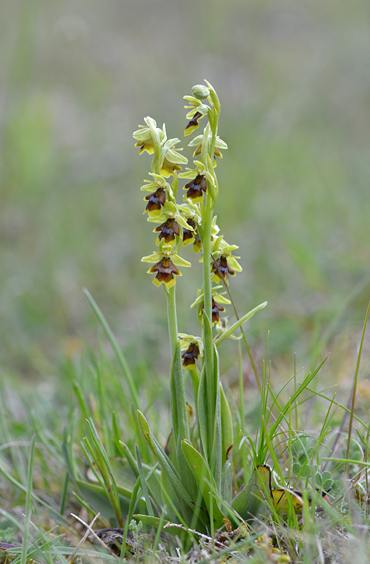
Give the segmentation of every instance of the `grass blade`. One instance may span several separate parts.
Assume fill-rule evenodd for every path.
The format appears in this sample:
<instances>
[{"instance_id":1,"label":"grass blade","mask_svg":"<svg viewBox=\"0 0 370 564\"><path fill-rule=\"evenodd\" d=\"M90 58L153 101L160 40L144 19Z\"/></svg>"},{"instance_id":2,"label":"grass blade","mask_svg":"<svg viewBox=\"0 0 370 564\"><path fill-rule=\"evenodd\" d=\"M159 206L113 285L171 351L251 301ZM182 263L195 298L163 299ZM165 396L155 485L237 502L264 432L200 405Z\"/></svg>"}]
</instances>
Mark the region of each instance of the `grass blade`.
<instances>
[{"instance_id":1,"label":"grass blade","mask_svg":"<svg viewBox=\"0 0 370 564\"><path fill-rule=\"evenodd\" d=\"M114 335L103 314L90 293L85 287L83 292L103 329L111 345L126 380L130 393L131 398L136 408L139 407L138 395L130 369L119 345Z\"/></svg>"},{"instance_id":2,"label":"grass blade","mask_svg":"<svg viewBox=\"0 0 370 564\"><path fill-rule=\"evenodd\" d=\"M35 455L35 441L36 437L34 434L31 440L31 445L28 466L27 486L26 501L26 509L25 522L24 533L22 543L22 548L20 560L20 564L26 564L27 558L28 543L31 517L32 503L33 479L34 453Z\"/></svg>"},{"instance_id":3,"label":"grass blade","mask_svg":"<svg viewBox=\"0 0 370 564\"><path fill-rule=\"evenodd\" d=\"M205 461L199 452L188 442L184 440L182 443L182 447L186 461L196 480L199 489L202 495L211 519L216 527L222 526L223 515L219 509L215 499L210 491L209 483L214 484L214 481L211 475L211 473Z\"/></svg>"},{"instance_id":4,"label":"grass blade","mask_svg":"<svg viewBox=\"0 0 370 564\"><path fill-rule=\"evenodd\" d=\"M361 339L360 344L357 360L355 375L354 379L352 395L351 410L349 426L347 442L347 448L346 457L348 460L350 453L350 448L351 438L353 423L355 403L357 384L358 375L363 345L368 320L370 312L370 302L369 302L367 310L365 317ZM348 462L345 468L345 473L348 474Z\"/></svg>"}]
</instances>

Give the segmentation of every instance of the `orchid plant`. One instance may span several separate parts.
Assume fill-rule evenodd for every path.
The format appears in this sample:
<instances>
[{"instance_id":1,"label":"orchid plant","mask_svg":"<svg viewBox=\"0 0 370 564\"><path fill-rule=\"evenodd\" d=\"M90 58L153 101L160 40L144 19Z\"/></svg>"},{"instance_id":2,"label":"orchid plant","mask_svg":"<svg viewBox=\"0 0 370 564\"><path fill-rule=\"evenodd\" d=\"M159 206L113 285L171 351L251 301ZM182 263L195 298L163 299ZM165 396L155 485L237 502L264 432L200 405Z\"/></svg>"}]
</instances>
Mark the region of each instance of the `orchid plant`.
<instances>
[{"instance_id":1,"label":"orchid plant","mask_svg":"<svg viewBox=\"0 0 370 564\"><path fill-rule=\"evenodd\" d=\"M153 157L149 177L141 189L149 194L144 197L149 222L155 223L156 249L151 255L143 257L141 261L152 264L147 273L154 274L153 283L159 287L163 287L167 303L168 321L172 360L171 375L171 392L172 430L165 451L151 433L148 421L139 410L138 415L142 431L150 447L161 466L164 482L170 487L172 511L167 512L168 517L175 518L174 511L184 524L205 531L220 527L227 512L225 507L232 502L232 472L233 422L229 405L219 375L218 345L226 338L232 337L236 329L267 303L262 304L228 327L220 317L230 301L222 290L228 287L229 279L242 269L234 252L239 247L227 243L220 231L214 214L219 192L219 187L215 167L227 145L218 135L218 125L220 113L220 101L212 85L206 81L206 85L194 85L191 96L185 96L188 122L183 133L190 136L200 125L201 119L206 123L202 133L193 138L188 145L194 149L192 166L182 171L187 161L178 145L179 139L167 139L165 124L161 129L153 118L147 116L144 123L133 135L140 153L146 152ZM200 336L179 333L176 303L176 280L181 274L180 269L192 265L180 255L182 248L191 244L195 253L201 253L203 283L192 306L197 306L200 325ZM185 392L185 371L190 371L196 422L192 427L193 412ZM185 179L183 202L177 203L179 180Z\"/></svg>"},{"instance_id":2,"label":"orchid plant","mask_svg":"<svg viewBox=\"0 0 370 564\"><path fill-rule=\"evenodd\" d=\"M299 397L323 366L307 374L298 386L294 379L294 391L284 405L272 390L265 364L261 382L242 327L251 317L266 306L266 301L239 318L229 289L230 281L241 269L236 245L227 243L218 226L215 211L219 192L216 165L227 145L218 135L220 104L216 91L207 80L205 85L194 85L191 96L185 96L187 110L185 136L192 135L203 119L203 132L188 143L193 150L191 167L186 168L188 161L178 146L179 138L168 139L165 126L161 127L149 116L134 134L135 144L141 154L146 152L152 157L151 168L141 190L146 192L144 213L153 226L155 250L141 260L150 265L148 270L157 289L162 288L166 302L171 356L170 381L171 410L170 417L172 428L164 447L157 438L141 408L140 397L135 380L113 333L91 294L85 289L85 294L112 347L125 381L125 394L120 418L127 422L132 434L127 443L122 440L122 424L115 412L107 425L107 413L90 409L77 381L75 391L88 426L89 436L82 439L83 455L89 469L88 475L81 466L81 455L77 460L74 445L76 426L73 418L64 448L69 478L76 486L76 497L92 511L99 511L121 536L124 547L129 532L142 525L157 529L156 544L161 531L174 535L189 547L188 539L211 538L212 542L218 538L223 526L232 538L246 537L252 524L271 517L297 524L297 514L308 508L316 491L303 498L290 488L290 476L284 476L275 449L277 443L281 452L291 449L292 437L282 429ZM242 370L240 366L240 403L238 413L233 414L219 373L219 348L226 339L234 338L237 329L241 331L260 394L260 416L256 432L249 436L245 424ZM199 322L199 335L179 332L176 296L176 287L182 269L191 267L191 263L182 256L190 245L202 264L202 286L195 290L194 306ZM222 316L231 302L237 320L231 324ZM100 402L103 406L102 378L98 373ZM182 202L178 202L180 181L184 181ZM275 488L272 483L273 472L267 462L273 462ZM185 382L190 374L192 392ZM236 442L233 434L238 421Z\"/></svg>"}]
</instances>

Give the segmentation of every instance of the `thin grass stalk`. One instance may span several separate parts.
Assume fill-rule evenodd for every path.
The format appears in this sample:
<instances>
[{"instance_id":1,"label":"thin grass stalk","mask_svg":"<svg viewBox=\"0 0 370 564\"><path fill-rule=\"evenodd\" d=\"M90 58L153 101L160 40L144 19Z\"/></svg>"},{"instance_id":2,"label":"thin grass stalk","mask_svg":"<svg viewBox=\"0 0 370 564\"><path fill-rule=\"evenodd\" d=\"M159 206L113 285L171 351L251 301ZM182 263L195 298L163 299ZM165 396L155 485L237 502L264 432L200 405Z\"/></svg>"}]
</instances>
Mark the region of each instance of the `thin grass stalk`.
<instances>
[{"instance_id":1,"label":"thin grass stalk","mask_svg":"<svg viewBox=\"0 0 370 564\"><path fill-rule=\"evenodd\" d=\"M84 287L83 292L89 303L93 311L104 331L110 343L127 382L131 398L136 408L139 408L139 402L138 395L132 374L131 373L129 366L110 327L100 309L92 296L88 290Z\"/></svg>"},{"instance_id":2,"label":"thin grass stalk","mask_svg":"<svg viewBox=\"0 0 370 564\"><path fill-rule=\"evenodd\" d=\"M241 334L242 332L243 339L252 368L260 394L262 395L262 388L260 380L256 366L246 337L244 330L242 326L240 326ZM239 314L238 314L236 306L231 294L229 287L224 280L224 285L227 291L230 300L234 310L235 315L238 321L240 320Z\"/></svg>"},{"instance_id":3,"label":"thin grass stalk","mask_svg":"<svg viewBox=\"0 0 370 564\"><path fill-rule=\"evenodd\" d=\"M178 327L177 322L176 299L176 285L168 289L165 285L164 288L166 293L167 309L168 327L170 343L171 357L173 359L175 354L176 344L178 340Z\"/></svg>"},{"instance_id":4,"label":"thin grass stalk","mask_svg":"<svg viewBox=\"0 0 370 564\"><path fill-rule=\"evenodd\" d=\"M33 477L34 458L35 452L35 442L36 436L34 434L31 440L30 452L28 466L27 486L26 501L26 510L24 531L22 543L22 550L20 560L20 564L26 564L27 559L28 543L29 535L30 531L30 527L32 504Z\"/></svg>"},{"instance_id":5,"label":"thin grass stalk","mask_svg":"<svg viewBox=\"0 0 370 564\"><path fill-rule=\"evenodd\" d=\"M141 484L148 512L149 515L155 517L152 504L150 498L147 484L143 469L142 463L141 461L139 448L136 444L135 447L137 462L140 476Z\"/></svg>"},{"instance_id":6,"label":"thin grass stalk","mask_svg":"<svg viewBox=\"0 0 370 564\"><path fill-rule=\"evenodd\" d=\"M348 434L347 443L347 447L346 458L349 458L351 438L352 432L354 413L357 384L359 370L364 339L369 316L370 312L370 302L369 302L367 310L365 317L363 328L357 360L356 368L353 387L352 396L352 400L350 418ZM348 463L346 463L345 470L346 477L348 475Z\"/></svg>"}]
</instances>

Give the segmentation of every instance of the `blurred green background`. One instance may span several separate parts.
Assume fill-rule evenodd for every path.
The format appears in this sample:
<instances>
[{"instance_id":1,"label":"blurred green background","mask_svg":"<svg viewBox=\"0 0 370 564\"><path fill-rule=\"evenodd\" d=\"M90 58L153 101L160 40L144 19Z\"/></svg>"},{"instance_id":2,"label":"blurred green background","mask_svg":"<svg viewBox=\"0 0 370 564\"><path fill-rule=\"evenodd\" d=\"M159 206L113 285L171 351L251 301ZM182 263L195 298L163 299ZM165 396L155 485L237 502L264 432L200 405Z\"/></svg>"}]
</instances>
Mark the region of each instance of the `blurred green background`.
<instances>
[{"instance_id":1,"label":"blurred green background","mask_svg":"<svg viewBox=\"0 0 370 564\"><path fill-rule=\"evenodd\" d=\"M154 250L152 227L143 216L143 194L139 189L151 162L145 153L140 159L131 135L146 114L166 124L169 137L181 137L185 122L182 96L191 92L191 86L207 78L217 90L223 107L219 135L230 145L217 169L221 188L218 206L219 224L227 241L239 245L244 270L230 285L240 315L267 299L270 305L249 324L247 334L256 357L262 354L267 333L270 329L269 350L274 361L291 367L295 350L301 364L310 365L327 350L338 350L338 372L347 351L353 354L370 294L369 242L370 102L370 3L366 0L291 1L191 0L180 2L165 0L48 0L11 0L0 5L0 125L1 129L0 200L0 363L13 375L45 377L53 373L60 359L95 341L97 326L81 290L85 285L99 303L135 368L149 357L159 366L168 353L164 296L152 284L140 259ZM180 331L196 332L196 314L187 308L196 295L193 280L201 280L197 256L185 252L195 267L178 281Z\"/></svg>"}]
</instances>

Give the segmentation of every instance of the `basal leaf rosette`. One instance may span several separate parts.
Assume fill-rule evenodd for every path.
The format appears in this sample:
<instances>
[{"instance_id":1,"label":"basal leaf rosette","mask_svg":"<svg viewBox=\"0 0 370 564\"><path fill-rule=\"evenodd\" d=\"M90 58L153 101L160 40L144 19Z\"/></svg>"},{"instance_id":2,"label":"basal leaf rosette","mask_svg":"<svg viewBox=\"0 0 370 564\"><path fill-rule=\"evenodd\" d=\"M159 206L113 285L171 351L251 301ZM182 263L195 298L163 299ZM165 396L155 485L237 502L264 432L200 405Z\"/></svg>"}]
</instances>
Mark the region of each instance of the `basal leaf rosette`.
<instances>
[{"instance_id":1,"label":"basal leaf rosette","mask_svg":"<svg viewBox=\"0 0 370 564\"><path fill-rule=\"evenodd\" d=\"M150 274L156 274L152 283L158 287L163 284L168 288L170 288L176 284L175 276L180 276L182 275L178 267L190 267L192 264L181 257L175 252L173 252L173 248L170 246L163 245L161 250L154 252L152 255L141 258L141 262L153 263L153 266L146 272Z\"/></svg>"}]
</instances>

